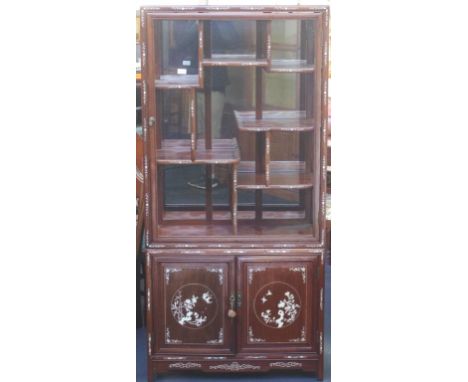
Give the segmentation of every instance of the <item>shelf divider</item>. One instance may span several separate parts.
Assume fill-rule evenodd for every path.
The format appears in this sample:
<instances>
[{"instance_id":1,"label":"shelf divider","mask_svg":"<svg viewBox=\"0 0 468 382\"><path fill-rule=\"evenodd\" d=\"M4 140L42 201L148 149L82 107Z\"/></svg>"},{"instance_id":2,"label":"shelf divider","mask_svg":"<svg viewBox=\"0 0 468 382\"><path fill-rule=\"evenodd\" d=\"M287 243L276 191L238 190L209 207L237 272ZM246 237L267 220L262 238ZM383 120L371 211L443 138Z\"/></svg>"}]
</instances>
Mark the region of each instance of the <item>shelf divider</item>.
<instances>
[{"instance_id":1,"label":"shelf divider","mask_svg":"<svg viewBox=\"0 0 468 382\"><path fill-rule=\"evenodd\" d=\"M272 62L272 52L271 54L272 46L272 41L271 37L272 27L272 20L268 20L266 26L266 59L267 57L268 66L270 69Z\"/></svg>"},{"instance_id":2,"label":"shelf divider","mask_svg":"<svg viewBox=\"0 0 468 382\"><path fill-rule=\"evenodd\" d=\"M265 180L266 186L270 186L270 169L271 149L271 131L266 131L265 134Z\"/></svg>"},{"instance_id":3,"label":"shelf divider","mask_svg":"<svg viewBox=\"0 0 468 382\"><path fill-rule=\"evenodd\" d=\"M190 126L191 148L191 157L192 161L195 161L197 146L196 115L196 93L195 89L191 89L190 92Z\"/></svg>"},{"instance_id":4,"label":"shelf divider","mask_svg":"<svg viewBox=\"0 0 468 382\"><path fill-rule=\"evenodd\" d=\"M203 87L204 83L204 78L203 65L202 63L204 55L204 22L200 20L198 20L198 82L200 87Z\"/></svg>"}]
</instances>

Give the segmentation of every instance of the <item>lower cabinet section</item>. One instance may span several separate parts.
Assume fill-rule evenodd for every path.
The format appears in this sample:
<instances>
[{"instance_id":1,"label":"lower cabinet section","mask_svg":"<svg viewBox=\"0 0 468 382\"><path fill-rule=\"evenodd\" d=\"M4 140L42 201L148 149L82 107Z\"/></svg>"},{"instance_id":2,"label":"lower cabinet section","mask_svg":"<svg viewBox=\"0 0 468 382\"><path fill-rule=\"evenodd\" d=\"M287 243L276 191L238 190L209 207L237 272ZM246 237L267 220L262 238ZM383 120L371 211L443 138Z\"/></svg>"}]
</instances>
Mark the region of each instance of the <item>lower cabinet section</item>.
<instances>
[{"instance_id":1,"label":"lower cabinet section","mask_svg":"<svg viewBox=\"0 0 468 382\"><path fill-rule=\"evenodd\" d=\"M148 312L149 333L148 366L150 382L155 373L189 370L209 372L248 372L290 369L315 372L321 377L323 345L322 320L323 309L322 268L322 252L303 255L296 253L279 257L263 255L221 256L208 255L198 256L151 255L148 273L150 280Z\"/></svg>"}]
</instances>

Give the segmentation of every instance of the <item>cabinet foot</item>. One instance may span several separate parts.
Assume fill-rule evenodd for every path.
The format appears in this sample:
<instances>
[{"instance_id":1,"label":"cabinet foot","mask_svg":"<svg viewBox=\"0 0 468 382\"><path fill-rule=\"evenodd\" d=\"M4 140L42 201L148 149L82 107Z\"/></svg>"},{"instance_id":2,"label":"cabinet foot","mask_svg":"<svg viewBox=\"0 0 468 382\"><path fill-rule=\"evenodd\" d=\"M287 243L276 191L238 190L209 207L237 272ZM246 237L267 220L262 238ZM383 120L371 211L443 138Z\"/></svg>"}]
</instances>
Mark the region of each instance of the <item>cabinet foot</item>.
<instances>
[{"instance_id":1,"label":"cabinet foot","mask_svg":"<svg viewBox=\"0 0 468 382\"><path fill-rule=\"evenodd\" d=\"M321 381L323 381L323 364L321 363L320 362L317 373L316 376L317 374L317 379Z\"/></svg>"},{"instance_id":2,"label":"cabinet foot","mask_svg":"<svg viewBox=\"0 0 468 382\"><path fill-rule=\"evenodd\" d=\"M154 380L155 374L153 374L153 371L151 363L148 363L147 378L147 382L153 382Z\"/></svg>"}]
</instances>

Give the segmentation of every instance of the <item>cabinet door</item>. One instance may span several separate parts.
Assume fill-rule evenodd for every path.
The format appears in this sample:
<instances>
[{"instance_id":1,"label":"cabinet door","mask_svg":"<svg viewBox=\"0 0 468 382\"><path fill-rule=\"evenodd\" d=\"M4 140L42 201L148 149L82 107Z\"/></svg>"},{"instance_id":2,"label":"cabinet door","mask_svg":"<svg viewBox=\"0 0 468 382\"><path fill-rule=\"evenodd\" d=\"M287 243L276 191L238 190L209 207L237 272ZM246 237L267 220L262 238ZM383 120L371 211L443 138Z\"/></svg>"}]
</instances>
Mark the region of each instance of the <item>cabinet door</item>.
<instances>
[{"instance_id":1,"label":"cabinet door","mask_svg":"<svg viewBox=\"0 0 468 382\"><path fill-rule=\"evenodd\" d=\"M320 263L316 257L306 258L292 257L286 261L282 259L253 257L239 259L238 268L238 284L242 294L241 299L241 309L240 332L238 338L241 351L278 351L277 345L281 344L281 351L318 351L319 291L318 280Z\"/></svg>"},{"instance_id":2,"label":"cabinet door","mask_svg":"<svg viewBox=\"0 0 468 382\"><path fill-rule=\"evenodd\" d=\"M156 328L156 352L227 353L233 353L233 337L234 321L227 316L227 312L230 307L229 298L234 295L234 269L232 259L213 258L193 259L182 258L177 260L171 259L155 259L156 264L153 270L154 289L156 296L154 303L154 328Z\"/></svg>"}]
</instances>

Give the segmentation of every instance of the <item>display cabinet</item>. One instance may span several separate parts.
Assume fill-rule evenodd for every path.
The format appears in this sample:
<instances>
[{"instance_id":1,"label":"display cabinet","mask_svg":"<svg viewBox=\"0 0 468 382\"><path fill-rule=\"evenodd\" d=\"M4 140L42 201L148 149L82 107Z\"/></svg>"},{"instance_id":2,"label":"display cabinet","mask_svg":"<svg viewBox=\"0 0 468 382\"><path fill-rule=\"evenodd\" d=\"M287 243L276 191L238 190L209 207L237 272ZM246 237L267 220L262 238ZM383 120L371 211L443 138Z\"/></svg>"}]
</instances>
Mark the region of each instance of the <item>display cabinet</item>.
<instances>
[{"instance_id":1,"label":"display cabinet","mask_svg":"<svg viewBox=\"0 0 468 382\"><path fill-rule=\"evenodd\" d=\"M328 40L328 7L142 7L141 12L141 43L145 195L146 220L145 224L148 344L148 381L157 374L175 371L238 372L267 371L275 369L314 372L321 380L323 373L323 268L325 224Z\"/></svg>"}]
</instances>

